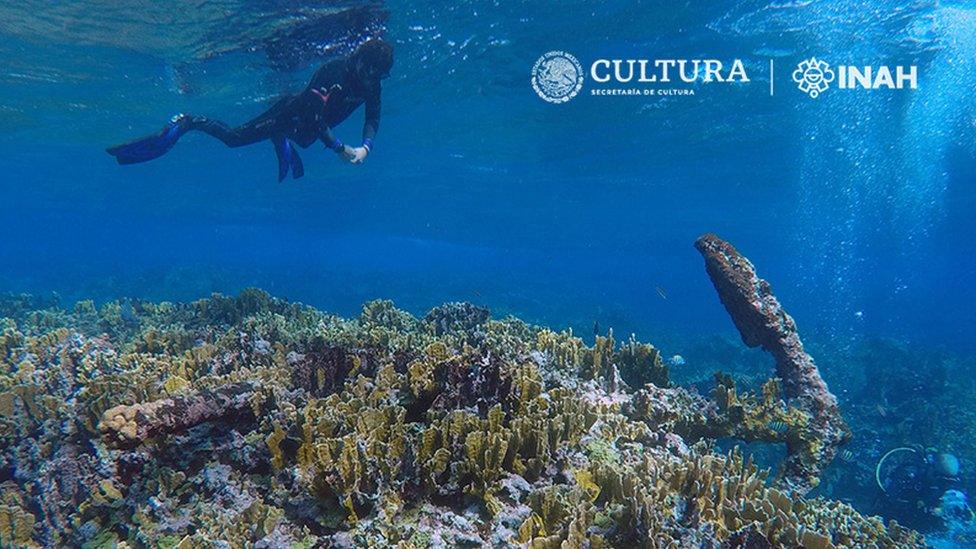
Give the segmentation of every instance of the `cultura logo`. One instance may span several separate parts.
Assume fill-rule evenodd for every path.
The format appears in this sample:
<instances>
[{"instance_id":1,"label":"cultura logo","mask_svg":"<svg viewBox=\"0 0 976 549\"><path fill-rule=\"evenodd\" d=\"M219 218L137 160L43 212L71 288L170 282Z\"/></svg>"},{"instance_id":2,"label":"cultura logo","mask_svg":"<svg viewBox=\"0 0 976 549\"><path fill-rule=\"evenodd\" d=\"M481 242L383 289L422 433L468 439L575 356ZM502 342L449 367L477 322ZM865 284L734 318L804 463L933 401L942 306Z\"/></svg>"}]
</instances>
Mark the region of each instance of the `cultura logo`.
<instances>
[{"instance_id":1,"label":"cultura logo","mask_svg":"<svg viewBox=\"0 0 976 549\"><path fill-rule=\"evenodd\" d=\"M582 88L583 80L583 68L575 56L562 51L550 51L539 58L532 69L532 86L540 98L552 103L565 103L577 95Z\"/></svg>"},{"instance_id":2,"label":"cultura logo","mask_svg":"<svg viewBox=\"0 0 976 549\"><path fill-rule=\"evenodd\" d=\"M694 96L698 90L698 84L723 83L746 83L750 81L743 63L740 59L734 59L730 64L718 59L601 59L592 62L589 67L589 76L594 86L588 93L593 96ZM532 69L531 85L540 98L551 103L565 103L577 95L582 90L585 73L578 59L565 51L551 51L538 58Z\"/></svg>"},{"instance_id":3,"label":"cultura logo","mask_svg":"<svg viewBox=\"0 0 976 549\"><path fill-rule=\"evenodd\" d=\"M817 98L822 92L827 90L830 83L834 81L835 77L834 71L830 69L830 65L826 61L818 60L815 56L800 62L792 75L793 82L796 82L800 90L807 94L812 98Z\"/></svg>"}]
</instances>

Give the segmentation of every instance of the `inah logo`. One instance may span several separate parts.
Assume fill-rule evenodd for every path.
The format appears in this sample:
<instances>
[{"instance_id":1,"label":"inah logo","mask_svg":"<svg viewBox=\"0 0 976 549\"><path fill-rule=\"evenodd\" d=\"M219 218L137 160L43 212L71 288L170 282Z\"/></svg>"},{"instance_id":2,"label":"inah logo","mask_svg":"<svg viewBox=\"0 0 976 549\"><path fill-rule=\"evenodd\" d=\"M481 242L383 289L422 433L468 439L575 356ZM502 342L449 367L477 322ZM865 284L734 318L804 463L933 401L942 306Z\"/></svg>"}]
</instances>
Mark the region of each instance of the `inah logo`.
<instances>
[{"instance_id":1,"label":"inah logo","mask_svg":"<svg viewBox=\"0 0 976 549\"><path fill-rule=\"evenodd\" d=\"M532 69L532 87L542 99L552 103L565 103L577 95L582 87L583 81L583 71L580 62L572 55L562 51L550 51L539 58Z\"/></svg>"},{"instance_id":2,"label":"inah logo","mask_svg":"<svg viewBox=\"0 0 976 549\"><path fill-rule=\"evenodd\" d=\"M809 59L805 60L798 64L797 68L792 74L793 81L797 83L800 90L807 94L812 98L817 98L822 92L827 90L831 82L835 79L835 75L827 62L819 60L814 56Z\"/></svg>"},{"instance_id":3,"label":"inah logo","mask_svg":"<svg viewBox=\"0 0 976 549\"><path fill-rule=\"evenodd\" d=\"M816 98L827 89L831 83L836 81L837 89L844 90L917 89L918 81L917 66L887 65L854 65L840 64L834 69L826 62L813 57L799 63L791 78L802 92L806 93L812 98Z\"/></svg>"}]
</instances>

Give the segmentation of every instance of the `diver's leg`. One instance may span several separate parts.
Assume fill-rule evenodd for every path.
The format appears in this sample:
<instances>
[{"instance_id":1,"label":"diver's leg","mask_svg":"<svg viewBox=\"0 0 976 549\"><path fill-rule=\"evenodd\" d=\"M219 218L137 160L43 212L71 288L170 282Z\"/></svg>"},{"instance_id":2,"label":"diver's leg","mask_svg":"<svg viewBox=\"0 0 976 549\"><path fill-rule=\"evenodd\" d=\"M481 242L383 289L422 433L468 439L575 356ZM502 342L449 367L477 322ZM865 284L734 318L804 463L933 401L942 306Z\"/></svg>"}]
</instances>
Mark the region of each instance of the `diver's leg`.
<instances>
[{"instance_id":1,"label":"diver's leg","mask_svg":"<svg viewBox=\"0 0 976 549\"><path fill-rule=\"evenodd\" d=\"M271 138L271 132L267 131L275 124L269 124L265 127L260 127L249 123L236 127L231 127L221 121L198 116L193 116L189 125L189 129L203 132L222 141L226 146L234 148L251 144Z\"/></svg>"},{"instance_id":2,"label":"diver's leg","mask_svg":"<svg viewBox=\"0 0 976 549\"><path fill-rule=\"evenodd\" d=\"M155 134L107 149L108 153L114 156L120 164L140 163L157 158L168 152L186 131L195 130L200 131L217 138L229 147L239 147L267 139L272 135L274 123L256 124L249 123L233 128L222 122L204 117L181 114L175 117L161 130Z\"/></svg>"},{"instance_id":3,"label":"diver's leg","mask_svg":"<svg viewBox=\"0 0 976 549\"><path fill-rule=\"evenodd\" d=\"M292 96L286 96L278 101L270 108L259 116L240 126L233 128L222 122L204 117L182 114L175 117L157 133L120 145L108 148L107 152L115 157L120 164L129 164L143 162L160 157L171 149L183 134L191 130L201 131L219 139L229 147L239 147L268 139L282 131L282 126L287 123Z\"/></svg>"},{"instance_id":4,"label":"diver's leg","mask_svg":"<svg viewBox=\"0 0 976 549\"><path fill-rule=\"evenodd\" d=\"M269 139L278 134L282 133L287 122L292 96L285 96L277 101L265 112L237 127L231 127L221 121L198 116L191 117L190 129L204 132L220 140L229 147L240 147Z\"/></svg>"},{"instance_id":5,"label":"diver's leg","mask_svg":"<svg viewBox=\"0 0 976 549\"><path fill-rule=\"evenodd\" d=\"M280 125L278 119L266 114L233 129L220 121L195 116L190 129L201 131L220 140L229 147L238 147L265 140L272 140L278 163L278 181L281 182L287 175L290 169L294 178L302 177L304 170L302 162L290 141L280 133Z\"/></svg>"}]
</instances>

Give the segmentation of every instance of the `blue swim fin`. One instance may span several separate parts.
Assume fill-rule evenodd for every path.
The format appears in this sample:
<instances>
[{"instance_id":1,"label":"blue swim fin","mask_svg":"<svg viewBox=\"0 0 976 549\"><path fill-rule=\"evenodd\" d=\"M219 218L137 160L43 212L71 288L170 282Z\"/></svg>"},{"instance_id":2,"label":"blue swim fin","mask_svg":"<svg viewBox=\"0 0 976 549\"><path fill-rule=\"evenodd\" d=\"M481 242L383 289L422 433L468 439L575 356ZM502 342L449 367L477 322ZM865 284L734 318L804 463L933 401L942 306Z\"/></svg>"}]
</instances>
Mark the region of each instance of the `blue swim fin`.
<instances>
[{"instance_id":1,"label":"blue swim fin","mask_svg":"<svg viewBox=\"0 0 976 549\"><path fill-rule=\"evenodd\" d=\"M294 148L290 146L291 152L291 161L292 175L293 179L301 178L304 174L304 170L303 163L298 153Z\"/></svg>"},{"instance_id":2,"label":"blue swim fin","mask_svg":"<svg viewBox=\"0 0 976 549\"><path fill-rule=\"evenodd\" d=\"M278 164L278 181L279 183L283 181L287 175L290 167L286 145L287 141L282 138L276 137L272 139Z\"/></svg>"},{"instance_id":3,"label":"blue swim fin","mask_svg":"<svg viewBox=\"0 0 976 549\"><path fill-rule=\"evenodd\" d=\"M291 169L293 179L301 178L304 173L303 163L293 145L287 139L280 137L272 138L278 163L278 181L281 182L288 174Z\"/></svg>"},{"instance_id":4,"label":"blue swim fin","mask_svg":"<svg viewBox=\"0 0 976 549\"><path fill-rule=\"evenodd\" d=\"M108 148L107 152L115 157L118 163L122 165L145 162L160 157L170 150L184 133L189 129L190 116L185 115L177 115L164 128L155 134L127 143Z\"/></svg>"}]
</instances>

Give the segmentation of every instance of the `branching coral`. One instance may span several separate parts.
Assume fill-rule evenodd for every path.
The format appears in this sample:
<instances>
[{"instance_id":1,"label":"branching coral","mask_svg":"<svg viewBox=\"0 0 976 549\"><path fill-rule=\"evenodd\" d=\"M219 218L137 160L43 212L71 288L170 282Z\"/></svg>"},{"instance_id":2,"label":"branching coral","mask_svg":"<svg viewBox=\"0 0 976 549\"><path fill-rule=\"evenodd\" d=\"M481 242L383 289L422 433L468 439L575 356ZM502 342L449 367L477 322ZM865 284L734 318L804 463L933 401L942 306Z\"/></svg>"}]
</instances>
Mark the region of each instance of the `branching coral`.
<instances>
[{"instance_id":1,"label":"branching coral","mask_svg":"<svg viewBox=\"0 0 976 549\"><path fill-rule=\"evenodd\" d=\"M24 500L10 482L0 484L0 547L37 547L35 540L35 516L26 510Z\"/></svg>"},{"instance_id":2,"label":"branching coral","mask_svg":"<svg viewBox=\"0 0 976 549\"><path fill-rule=\"evenodd\" d=\"M673 385L656 349L631 337L621 347L609 333L590 348L570 332L556 332L511 319L492 320L486 310L466 304L447 304L418 319L384 301L367 303L358 319L346 320L250 290L235 298L218 296L188 304L132 302L31 313L11 304L18 318L0 323L0 484L0 545L71 546L104 543L143 547L264 546L392 546L525 545L529 547L605 547L718 545L738 540L807 546L910 546L922 543L913 532L864 517L844 505L792 496L766 485L765 474L738 454L716 455L708 442L721 437L802 443L817 442L808 413L785 403L774 380L759 395L742 394L724 377L710 399Z\"/></svg>"}]
</instances>

